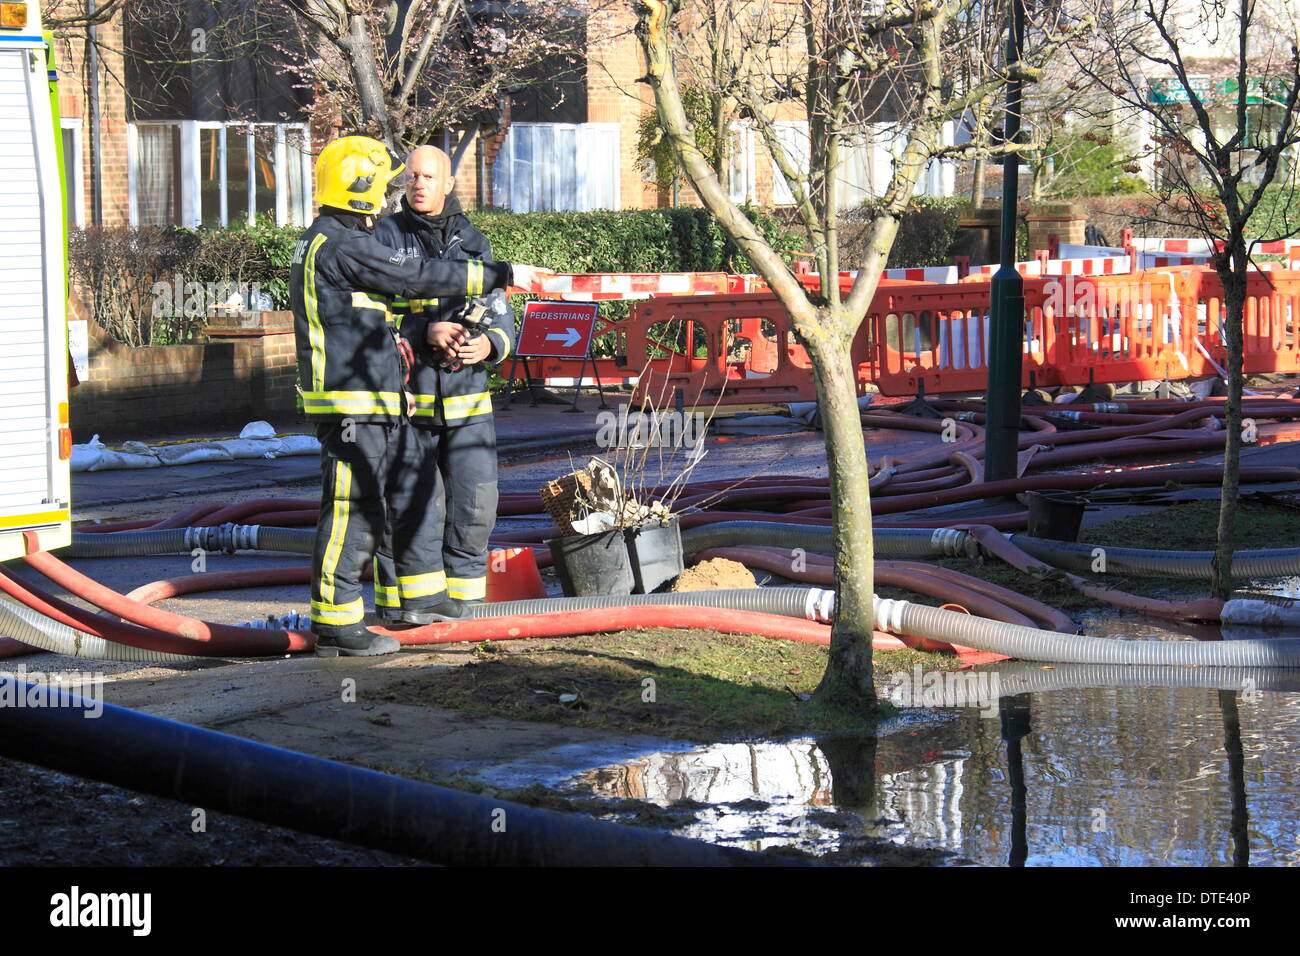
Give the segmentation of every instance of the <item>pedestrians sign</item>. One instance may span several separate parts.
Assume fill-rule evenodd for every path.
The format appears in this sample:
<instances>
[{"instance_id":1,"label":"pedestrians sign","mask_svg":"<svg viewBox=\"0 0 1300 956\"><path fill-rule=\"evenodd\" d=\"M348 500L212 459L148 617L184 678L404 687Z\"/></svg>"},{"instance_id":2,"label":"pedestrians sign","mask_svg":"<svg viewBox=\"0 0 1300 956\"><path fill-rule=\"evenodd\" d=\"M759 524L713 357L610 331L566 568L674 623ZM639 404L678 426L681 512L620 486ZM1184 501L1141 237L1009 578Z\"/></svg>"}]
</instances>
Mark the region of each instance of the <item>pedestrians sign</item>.
<instances>
[{"instance_id":1,"label":"pedestrians sign","mask_svg":"<svg viewBox=\"0 0 1300 956\"><path fill-rule=\"evenodd\" d=\"M517 355L572 358L586 358L597 318L598 308L597 303L582 303L547 301L535 301L526 303L518 340Z\"/></svg>"}]
</instances>

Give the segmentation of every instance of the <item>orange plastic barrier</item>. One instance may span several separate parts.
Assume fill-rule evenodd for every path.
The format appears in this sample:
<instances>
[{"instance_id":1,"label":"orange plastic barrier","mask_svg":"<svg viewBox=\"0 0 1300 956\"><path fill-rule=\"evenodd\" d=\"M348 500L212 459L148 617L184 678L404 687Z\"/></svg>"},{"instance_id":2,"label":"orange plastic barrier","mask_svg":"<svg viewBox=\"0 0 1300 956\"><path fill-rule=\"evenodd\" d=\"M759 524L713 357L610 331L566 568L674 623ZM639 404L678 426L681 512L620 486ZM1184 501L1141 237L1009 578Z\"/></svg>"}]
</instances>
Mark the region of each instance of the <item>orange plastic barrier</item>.
<instances>
[{"instance_id":1,"label":"orange plastic barrier","mask_svg":"<svg viewBox=\"0 0 1300 956\"><path fill-rule=\"evenodd\" d=\"M1023 387L1172 379L1218 374L1225 361L1222 290L1215 272L1202 266L1113 275L1029 277L1024 279L1025 313ZM749 280L728 282L728 288L750 290L700 295L662 295L633 303L627 320L601 323L598 332L615 332L619 358L598 360L602 380L639 377L634 403L673 404L679 392L688 405L807 401L816 399L810 362L777 298L761 284ZM883 279L851 348L860 394L871 383L887 396L984 392L988 375L990 279L971 276L955 285ZM1245 312L1245 367L1247 372L1300 372L1300 271L1273 270L1250 275ZM542 371L547 377L578 374L578 362L546 359ZM817 276L800 276L807 286L817 287Z\"/></svg>"},{"instance_id":2,"label":"orange plastic barrier","mask_svg":"<svg viewBox=\"0 0 1300 956\"><path fill-rule=\"evenodd\" d=\"M814 397L810 361L804 348L796 343L788 314L772 293L761 292L703 297L677 297L637 303L625 323L627 367L637 374L648 365L648 371L641 375L632 403L672 404L679 389L686 404L696 404L804 401Z\"/></svg>"},{"instance_id":3,"label":"orange plastic barrier","mask_svg":"<svg viewBox=\"0 0 1300 956\"><path fill-rule=\"evenodd\" d=\"M1080 278L1068 277L1044 283L1045 312L1050 316L1054 329L1050 379L1043 384L1077 384L1187 378L1200 372L1181 307L1179 279L1173 272L1150 270L1125 275Z\"/></svg>"},{"instance_id":4,"label":"orange plastic barrier","mask_svg":"<svg viewBox=\"0 0 1300 956\"><path fill-rule=\"evenodd\" d=\"M1266 272L1252 272L1248 278L1243 320L1243 368L1247 374L1300 371L1300 339L1296 327L1300 317L1300 271L1271 270ZM1198 375L1215 375L1226 365L1226 340L1223 326L1226 313L1222 285L1216 272L1210 269L1183 272L1180 276L1181 306L1185 325L1194 340Z\"/></svg>"},{"instance_id":5,"label":"orange plastic barrier","mask_svg":"<svg viewBox=\"0 0 1300 956\"><path fill-rule=\"evenodd\" d=\"M990 280L986 278L952 285L918 284L906 288L881 287L855 342L854 356L860 368L859 380L873 381L884 395L897 396L926 393L981 392L987 385L988 369ZM1043 383L1052 346L1052 328L1043 311L1042 279L1029 279L1025 281L1026 323L1022 384Z\"/></svg>"}]
</instances>

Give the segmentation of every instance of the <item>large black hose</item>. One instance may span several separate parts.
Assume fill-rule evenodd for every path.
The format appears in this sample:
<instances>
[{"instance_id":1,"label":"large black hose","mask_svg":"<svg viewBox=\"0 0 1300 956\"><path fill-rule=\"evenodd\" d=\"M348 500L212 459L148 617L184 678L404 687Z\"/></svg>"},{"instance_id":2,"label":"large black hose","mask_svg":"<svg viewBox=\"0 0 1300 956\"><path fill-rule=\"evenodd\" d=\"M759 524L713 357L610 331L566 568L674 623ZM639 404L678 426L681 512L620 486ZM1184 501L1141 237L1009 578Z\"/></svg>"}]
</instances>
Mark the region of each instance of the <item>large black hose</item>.
<instances>
[{"instance_id":1,"label":"large black hose","mask_svg":"<svg viewBox=\"0 0 1300 956\"><path fill-rule=\"evenodd\" d=\"M91 704L66 693L59 696L62 706L0 708L0 750L5 756L143 792L363 846L446 865L477 866L683 866L786 865L792 862L645 830L629 828L569 814L537 809L367 770L96 702L93 709L103 711L90 720ZM26 695L30 685L1 676L6 691Z\"/></svg>"},{"instance_id":2,"label":"large black hose","mask_svg":"<svg viewBox=\"0 0 1300 956\"><path fill-rule=\"evenodd\" d=\"M1098 548L1104 558L1106 573L1124 573L1142 576L1205 580L1212 578L1213 551L1165 551L1094 545L1043 539L1023 534L1010 536L1011 542L1029 554L1052 565L1073 570L1090 571L1098 557ZM1232 576L1245 578L1278 577L1300 574L1300 548L1237 550L1233 556Z\"/></svg>"}]
</instances>

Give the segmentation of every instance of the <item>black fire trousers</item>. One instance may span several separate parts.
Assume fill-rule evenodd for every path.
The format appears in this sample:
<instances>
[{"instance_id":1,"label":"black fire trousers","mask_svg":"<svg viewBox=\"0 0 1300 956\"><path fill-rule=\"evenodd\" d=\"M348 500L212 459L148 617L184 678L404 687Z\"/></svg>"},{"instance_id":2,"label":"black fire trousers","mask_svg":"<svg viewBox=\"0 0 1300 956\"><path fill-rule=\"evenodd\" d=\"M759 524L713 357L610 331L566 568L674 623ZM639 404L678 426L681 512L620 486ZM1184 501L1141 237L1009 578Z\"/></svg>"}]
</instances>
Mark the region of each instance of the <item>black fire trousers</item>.
<instances>
[{"instance_id":1,"label":"black fire trousers","mask_svg":"<svg viewBox=\"0 0 1300 956\"><path fill-rule=\"evenodd\" d=\"M440 541L429 541L423 529L443 525L443 491L434 436L404 420L396 423L367 423L345 420L319 424L316 431L321 444L322 478L321 509L312 561L311 621L317 635L337 637L361 632L365 615L361 576L387 533L391 536L394 553L393 578L412 609L431 606L442 600L445 587Z\"/></svg>"}]
</instances>

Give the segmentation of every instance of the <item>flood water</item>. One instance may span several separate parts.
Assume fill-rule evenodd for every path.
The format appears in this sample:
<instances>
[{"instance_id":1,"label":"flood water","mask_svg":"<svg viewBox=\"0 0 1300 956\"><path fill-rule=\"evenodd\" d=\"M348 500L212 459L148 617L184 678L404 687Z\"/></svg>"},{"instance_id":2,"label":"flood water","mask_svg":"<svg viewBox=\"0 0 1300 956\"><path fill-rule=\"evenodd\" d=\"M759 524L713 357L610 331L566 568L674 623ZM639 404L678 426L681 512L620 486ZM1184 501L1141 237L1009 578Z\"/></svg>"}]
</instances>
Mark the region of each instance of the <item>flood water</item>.
<instances>
[{"instance_id":1,"label":"flood water","mask_svg":"<svg viewBox=\"0 0 1300 956\"><path fill-rule=\"evenodd\" d=\"M998 677L1000 698L977 707L909 711L874 738L813 739L722 744L654 754L580 774L570 783L607 797L635 797L668 807L684 799L708 805L679 834L755 850L788 844L820 852L834 850L846 839L864 836L951 852L953 864L1033 866L1300 865L1300 673L1225 669L1054 667L1011 662L978 669ZM1116 680L1138 686L1104 686Z\"/></svg>"}]
</instances>

